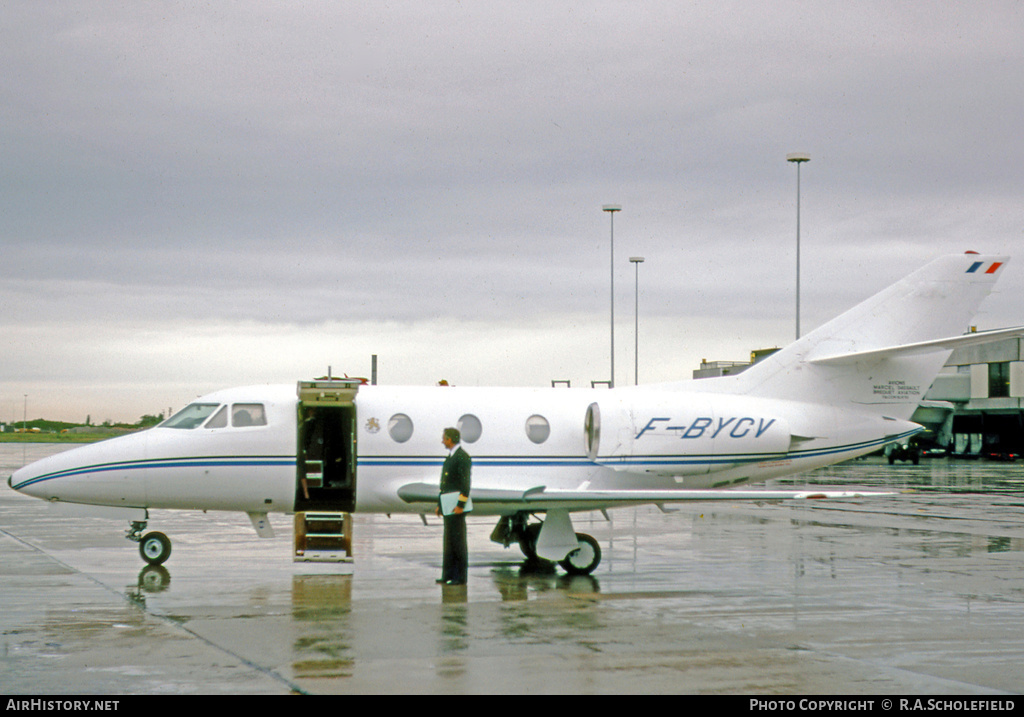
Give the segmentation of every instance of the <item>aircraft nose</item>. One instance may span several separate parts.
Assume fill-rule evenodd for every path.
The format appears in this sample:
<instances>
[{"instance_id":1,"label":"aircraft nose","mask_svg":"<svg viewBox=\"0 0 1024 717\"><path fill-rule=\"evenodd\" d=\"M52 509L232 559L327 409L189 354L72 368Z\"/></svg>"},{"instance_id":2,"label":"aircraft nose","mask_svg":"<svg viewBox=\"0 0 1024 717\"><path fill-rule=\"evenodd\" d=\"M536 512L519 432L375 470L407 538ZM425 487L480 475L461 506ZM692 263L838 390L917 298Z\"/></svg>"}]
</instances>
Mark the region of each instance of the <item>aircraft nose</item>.
<instances>
[{"instance_id":1,"label":"aircraft nose","mask_svg":"<svg viewBox=\"0 0 1024 717\"><path fill-rule=\"evenodd\" d=\"M52 496L51 492L56 482L53 478L58 477L66 467L68 454L74 451L69 451L44 458L17 469L7 481L12 489L28 496L49 500Z\"/></svg>"},{"instance_id":2,"label":"aircraft nose","mask_svg":"<svg viewBox=\"0 0 1024 717\"><path fill-rule=\"evenodd\" d=\"M8 484L11 489L27 494L32 494L25 489L27 484L35 477L34 472L29 471L27 466L15 471L8 479Z\"/></svg>"},{"instance_id":3,"label":"aircraft nose","mask_svg":"<svg viewBox=\"0 0 1024 717\"><path fill-rule=\"evenodd\" d=\"M41 499L75 503L136 505L145 500L145 487L142 472L134 469L143 464L149 439L145 431L85 445L42 458L15 471L10 482L12 488L25 495Z\"/></svg>"}]
</instances>

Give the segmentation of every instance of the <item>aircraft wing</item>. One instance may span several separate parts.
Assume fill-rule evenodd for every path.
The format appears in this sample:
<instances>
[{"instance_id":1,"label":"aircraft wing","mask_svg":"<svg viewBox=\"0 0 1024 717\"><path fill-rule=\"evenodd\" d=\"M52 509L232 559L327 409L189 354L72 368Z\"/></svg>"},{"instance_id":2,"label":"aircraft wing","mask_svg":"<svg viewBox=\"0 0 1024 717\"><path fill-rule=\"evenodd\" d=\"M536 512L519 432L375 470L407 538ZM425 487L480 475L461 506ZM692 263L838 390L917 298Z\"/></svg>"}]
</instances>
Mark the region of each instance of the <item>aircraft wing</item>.
<instances>
[{"instance_id":1,"label":"aircraft wing","mask_svg":"<svg viewBox=\"0 0 1024 717\"><path fill-rule=\"evenodd\" d=\"M509 513L519 511L536 511L555 510L580 511L637 505L693 501L772 501L796 499L828 499L874 497L895 494L891 492L842 491L697 489L663 490L590 490L585 488L570 490L549 490L544 486L537 486L524 491L492 489L472 489L471 494L474 505L481 513ZM409 483L398 489L398 496L408 503L423 503L436 504L439 491L439 485L426 483Z\"/></svg>"},{"instance_id":2,"label":"aircraft wing","mask_svg":"<svg viewBox=\"0 0 1024 717\"><path fill-rule=\"evenodd\" d=\"M971 333L959 336L880 348L825 356L807 360L813 364L830 364L837 365L910 355L917 355L987 343L997 340L1024 336L1024 326L989 331Z\"/></svg>"}]
</instances>

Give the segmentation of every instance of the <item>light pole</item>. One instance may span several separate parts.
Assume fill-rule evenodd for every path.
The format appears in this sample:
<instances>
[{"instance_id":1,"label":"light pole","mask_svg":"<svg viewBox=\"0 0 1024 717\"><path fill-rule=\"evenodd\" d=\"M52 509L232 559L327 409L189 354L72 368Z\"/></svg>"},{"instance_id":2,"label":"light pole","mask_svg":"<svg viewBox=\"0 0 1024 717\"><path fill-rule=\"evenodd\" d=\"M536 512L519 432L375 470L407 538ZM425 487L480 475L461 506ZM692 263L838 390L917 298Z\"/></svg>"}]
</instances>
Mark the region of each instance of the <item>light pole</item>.
<instances>
[{"instance_id":1,"label":"light pole","mask_svg":"<svg viewBox=\"0 0 1024 717\"><path fill-rule=\"evenodd\" d=\"M616 205L608 204L603 206L603 211L608 212L610 216L611 226L610 257L611 256L610 266L611 280L610 284L611 288L610 313L610 375L609 388L614 388L615 382L614 341L614 229L614 213L621 210L621 205Z\"/></svg>"},{"instance_id":2,"label":"light pole","mask_svg":"<svg viewBox=\"0 0 1024 717\"><path fill-rule=\"evenodd\" d=\"M800 164L810 161L810 155L804 152L788 153L786 159L790 162L795 163L797 167L797 212L796 235L796 338L800 339L800 222Z\"/></svg>"},{"instance_id":3,"label":"light pole","mask_svg":"<svg viewBox=\"0 0 1024 717\"><path fill-rule=\"evenodd\" d=\"M639 264L644 262L644 257L640 256L629 257L629 261L634 264L635 268L635 345L634 349L635 367L635 385L638 385L638 278Z\"/></svg>"}]
</instances>

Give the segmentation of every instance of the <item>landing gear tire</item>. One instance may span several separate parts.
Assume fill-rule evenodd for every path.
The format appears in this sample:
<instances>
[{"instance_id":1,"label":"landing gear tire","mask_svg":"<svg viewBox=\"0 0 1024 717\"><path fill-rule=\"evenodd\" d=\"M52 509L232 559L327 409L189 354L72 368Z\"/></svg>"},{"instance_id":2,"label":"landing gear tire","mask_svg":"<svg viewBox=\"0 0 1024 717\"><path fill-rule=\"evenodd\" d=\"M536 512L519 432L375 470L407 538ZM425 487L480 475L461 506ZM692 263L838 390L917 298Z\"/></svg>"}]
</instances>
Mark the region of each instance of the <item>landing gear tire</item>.
<instances>
[{"instance_id":1,"label":"landing gear tire","mask_svg":"<svg viewBox=\"0 0 1024 717\"><path fill-rule=\"evenodd\" d=\"M579 548L571 552L559 563L566 572L572 575L589 575L594 571L600 562L602 556L600 547L596 539L589 535L577 533L576 536L580 544Z\"/></svg>"},{"instance_id":2,"label":"landing gear tire","mask_svg":"<svg viewBox=\"0 0 1024 717\"><path fill-rule=\"evenodd\" d=\"M171 553L171 540L163 533L154 531L146 534L141 538L139 547L141 558L151 565L161 565L168 559Z\"/></svg>"}]
</instances>

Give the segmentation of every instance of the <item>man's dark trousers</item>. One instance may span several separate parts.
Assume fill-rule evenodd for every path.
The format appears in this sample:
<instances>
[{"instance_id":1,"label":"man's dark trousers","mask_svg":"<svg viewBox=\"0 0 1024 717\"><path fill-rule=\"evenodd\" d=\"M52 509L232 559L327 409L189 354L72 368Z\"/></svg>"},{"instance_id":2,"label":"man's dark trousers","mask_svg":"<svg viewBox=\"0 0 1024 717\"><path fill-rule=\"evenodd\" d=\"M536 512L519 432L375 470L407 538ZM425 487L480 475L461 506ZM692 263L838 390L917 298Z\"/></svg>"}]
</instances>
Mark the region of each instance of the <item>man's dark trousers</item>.
<instances>
[{"instance_id":1,"label":"man's dark trousers","mask_svg":"<svg viewBox=\"0 0 1024 717\"><path fill-rule=\"evenodd\" d=\"M444 517L444 543L442 573L442 580L457 583L466 583L468 576L468 553L466 519L466 514L454 514Z\"/></svg>"}]
</instances>

